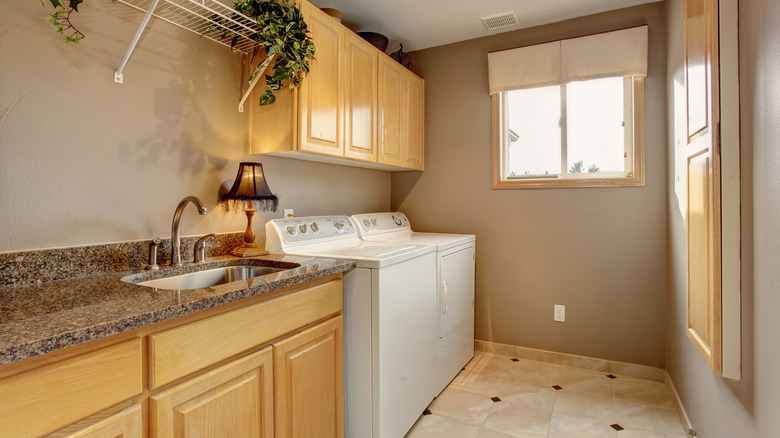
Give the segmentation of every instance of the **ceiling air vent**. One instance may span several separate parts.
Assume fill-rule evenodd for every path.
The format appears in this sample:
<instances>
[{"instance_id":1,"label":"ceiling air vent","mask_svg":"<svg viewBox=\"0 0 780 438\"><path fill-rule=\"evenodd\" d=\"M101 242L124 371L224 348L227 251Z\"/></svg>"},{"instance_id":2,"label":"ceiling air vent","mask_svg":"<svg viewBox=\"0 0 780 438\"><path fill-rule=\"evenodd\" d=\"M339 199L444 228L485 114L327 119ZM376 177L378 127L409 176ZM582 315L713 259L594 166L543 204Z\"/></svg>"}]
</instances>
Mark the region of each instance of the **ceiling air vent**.
<instances>
[{"instance_id":1,"label":"ceiling air vent","mask_svg":"<svg viewBox=\"0 0 780 438\"><path fill-rule=\"evenodd\" d=\"M519 23L513 10L509 12L501 13L488 16L480 17L480 20L486 30L492 30L505 27L513 26Z\"/></svg>"}]
</instances>

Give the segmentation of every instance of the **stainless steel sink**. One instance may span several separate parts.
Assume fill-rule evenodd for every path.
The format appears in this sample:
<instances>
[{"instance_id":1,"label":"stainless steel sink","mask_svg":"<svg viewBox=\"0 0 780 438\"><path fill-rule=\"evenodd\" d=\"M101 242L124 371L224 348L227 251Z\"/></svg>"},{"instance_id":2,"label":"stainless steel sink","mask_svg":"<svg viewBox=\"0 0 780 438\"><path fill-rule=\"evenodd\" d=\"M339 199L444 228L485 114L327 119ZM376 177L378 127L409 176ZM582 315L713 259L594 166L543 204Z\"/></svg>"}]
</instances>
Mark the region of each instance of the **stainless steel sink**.
<instances>
[{"instance_id":1,"label":"stainless steel sink","mask_svg":"<svg viewBox=\"0 0 780 438\"><path fill-rule=\"evenodd\" d=\"M242 265L240 266L232 266L218 267L195 272L168 277L144 281L136 284L144 286L163 289L176 289L180 290L204 288L270 274L286 270L285 268L281 268L261 266Z\"/></svg>"}]
</instances>

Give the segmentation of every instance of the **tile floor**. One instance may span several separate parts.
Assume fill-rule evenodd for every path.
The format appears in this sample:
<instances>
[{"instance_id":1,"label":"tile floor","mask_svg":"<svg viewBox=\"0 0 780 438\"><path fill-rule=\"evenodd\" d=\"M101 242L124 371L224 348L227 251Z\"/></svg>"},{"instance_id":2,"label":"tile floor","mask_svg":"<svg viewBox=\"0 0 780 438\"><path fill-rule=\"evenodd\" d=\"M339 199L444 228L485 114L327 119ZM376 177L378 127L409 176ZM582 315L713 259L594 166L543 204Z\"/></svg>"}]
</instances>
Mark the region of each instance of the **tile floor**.
<instances>
[{"instance_id":1,"label":"tile floor","mask_svg":"<svg viewBox=\"0 0 780 438\"><path fill-rule=\"evenodd\" d=\"M408 434L407 438L445 437L450 438L529 438L533 437L566 438L609 437L620 438L686 438L686 432L676 412L673 397L664 383L616 375L611 378L606 373L476 351L474 358L431 405Z\"/></svg>"}]
</instances>

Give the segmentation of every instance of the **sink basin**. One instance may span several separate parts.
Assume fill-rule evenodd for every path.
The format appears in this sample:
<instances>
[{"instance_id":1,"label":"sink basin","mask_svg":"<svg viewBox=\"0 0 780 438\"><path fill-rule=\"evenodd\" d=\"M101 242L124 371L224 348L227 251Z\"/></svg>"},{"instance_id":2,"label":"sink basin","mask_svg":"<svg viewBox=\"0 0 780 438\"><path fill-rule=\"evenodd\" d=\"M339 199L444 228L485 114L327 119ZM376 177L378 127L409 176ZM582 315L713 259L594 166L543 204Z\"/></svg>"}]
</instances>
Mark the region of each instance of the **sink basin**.
<instances>
[{"instance_id":1,"label":"sink basin","mask_svg":"<svg viewBox=\"0 0 780 438\"><path fill-rule=\"evenodd\" d=\"M229 266L213 268L195 272L168 277L144 281L136 284L144 286L163 289L176 289L180 290L204 288L270 274L288 269L283 268L260 266L243 265L239 266Z\"/></svg>"}]
</instances>

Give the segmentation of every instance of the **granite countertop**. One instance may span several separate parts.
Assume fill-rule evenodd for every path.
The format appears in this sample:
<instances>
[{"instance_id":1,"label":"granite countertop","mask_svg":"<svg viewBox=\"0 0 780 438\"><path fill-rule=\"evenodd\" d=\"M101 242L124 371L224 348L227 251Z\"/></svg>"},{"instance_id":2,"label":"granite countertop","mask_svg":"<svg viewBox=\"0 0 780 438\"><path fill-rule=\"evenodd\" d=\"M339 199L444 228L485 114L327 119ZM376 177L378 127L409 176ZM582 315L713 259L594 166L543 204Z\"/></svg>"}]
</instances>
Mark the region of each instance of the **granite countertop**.
<instances>
[{"instance_id":1,"label":"granite countertop","mask_svg":"<svg viewBox=\"0 0 780 438\"><path fill-rule=\"evenodd\" d=\"M174 268L164 267L159 271L138 270L110 273L27 286L0 289L0 366L134 329L254 296L347 271L355 266L354 261L271 254L263 257L242 259L226 256L211 258L204 264ZM201 289L181 290L156 289L127 282L121 279L136 281L180 274L214 267L248 264L286 268L293 268L267 275Z\"/></svg>"}]
</instances>

